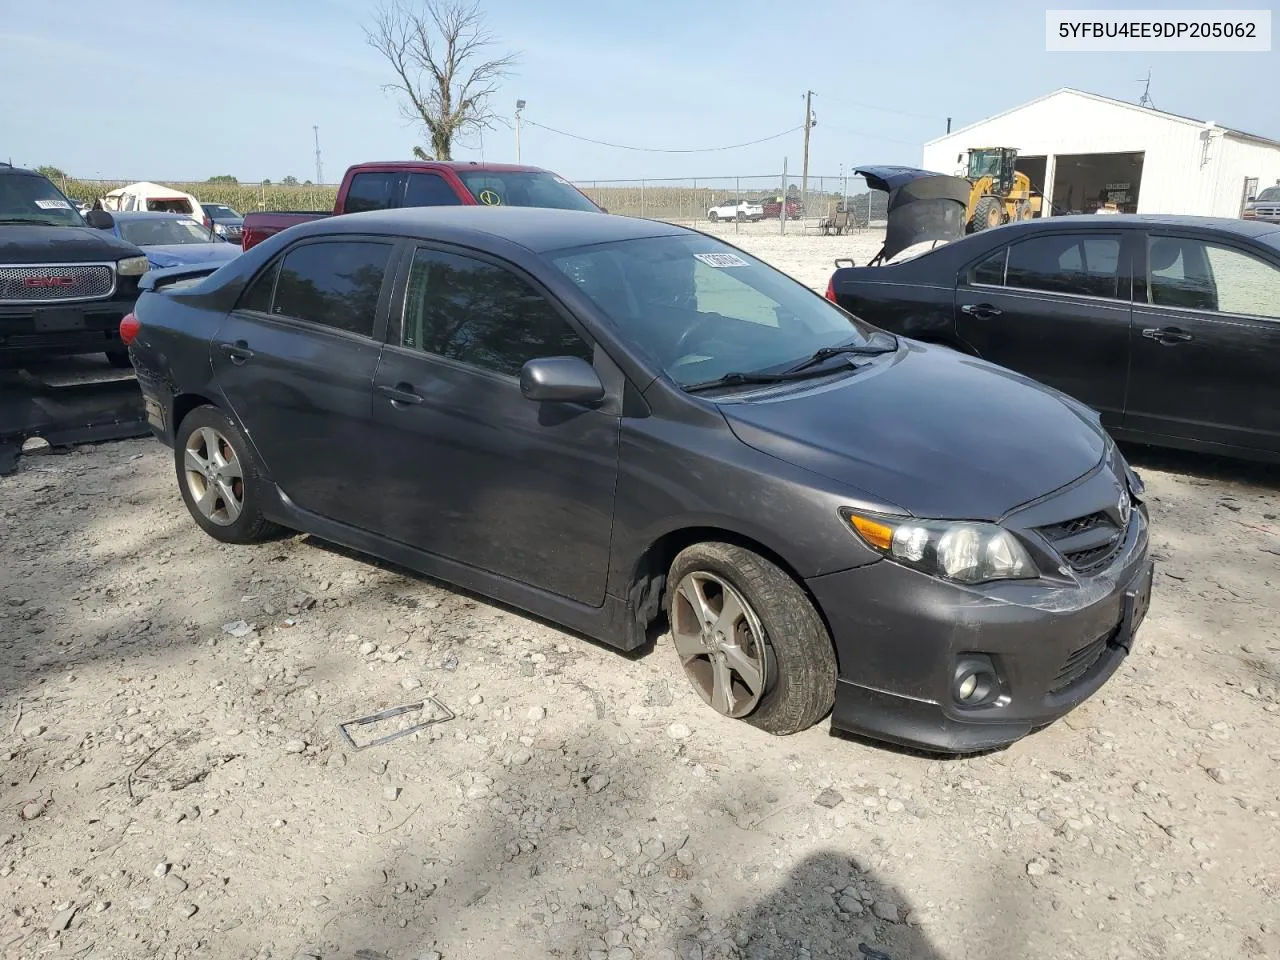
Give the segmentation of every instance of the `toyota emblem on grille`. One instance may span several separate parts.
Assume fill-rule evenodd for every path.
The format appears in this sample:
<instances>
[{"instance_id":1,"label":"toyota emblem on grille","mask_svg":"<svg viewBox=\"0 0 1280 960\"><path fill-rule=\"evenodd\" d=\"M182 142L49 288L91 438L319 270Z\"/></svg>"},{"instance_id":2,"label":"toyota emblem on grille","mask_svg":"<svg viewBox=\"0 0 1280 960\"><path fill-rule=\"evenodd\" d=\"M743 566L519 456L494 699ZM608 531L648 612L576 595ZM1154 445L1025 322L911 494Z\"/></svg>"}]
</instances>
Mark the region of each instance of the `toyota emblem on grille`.
<instances>
[{"instance_id":1,"label":"toyota emblem on grille","mask_svg":"<svg viewBox=\"0 0 1280 960\"><path fill-rule=\"evenodd\" d=\"M76 281L74 277L64 276L33 276L25 278L25 286L31 288L44 288L67 287L74 285Z\"/></svg>"}]
</instances>

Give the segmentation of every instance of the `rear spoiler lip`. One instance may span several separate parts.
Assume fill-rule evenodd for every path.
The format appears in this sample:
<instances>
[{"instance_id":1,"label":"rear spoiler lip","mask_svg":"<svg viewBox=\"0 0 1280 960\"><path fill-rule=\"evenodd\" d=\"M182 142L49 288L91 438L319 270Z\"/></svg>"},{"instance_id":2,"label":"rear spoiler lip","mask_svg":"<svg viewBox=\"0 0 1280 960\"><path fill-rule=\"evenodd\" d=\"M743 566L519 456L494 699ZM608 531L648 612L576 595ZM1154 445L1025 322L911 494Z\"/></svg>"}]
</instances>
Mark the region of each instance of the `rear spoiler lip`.
<instances>
[{"instance_id":1,"label":"rear spoiler lip","mask_svg":"<svg viewBox=\"0 0 1280 960\"><path fill-rule=\"evenodd\" d=\"M154 292L162 288L165 284L188 278L206 276L215 272L224 264L220 263L191 264L159 269L151 269L144 273L139 282L139 292Z\"/></svg>"}]
</instances>

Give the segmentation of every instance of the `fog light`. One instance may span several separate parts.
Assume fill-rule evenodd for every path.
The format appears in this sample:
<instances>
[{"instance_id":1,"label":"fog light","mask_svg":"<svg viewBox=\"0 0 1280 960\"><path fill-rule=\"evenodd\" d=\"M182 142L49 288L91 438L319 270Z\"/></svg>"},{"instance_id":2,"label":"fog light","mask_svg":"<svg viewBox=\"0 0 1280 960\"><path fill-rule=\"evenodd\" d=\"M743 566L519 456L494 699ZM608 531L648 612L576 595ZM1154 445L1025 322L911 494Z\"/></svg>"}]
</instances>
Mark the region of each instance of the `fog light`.
<instances>
[{"instance_id":1,"label":"fog light","mask_svg":"<svg viewBox=\"0 0 1280 960\"><path fill-rule=\"evenodd\" d=\"M994 663L988 656L981 654L962 655L956 665L953 676L952 695L956 702L967 707L981 706L995 701L1000 695L1000 683Z\"/></svg>"}]
</instances>

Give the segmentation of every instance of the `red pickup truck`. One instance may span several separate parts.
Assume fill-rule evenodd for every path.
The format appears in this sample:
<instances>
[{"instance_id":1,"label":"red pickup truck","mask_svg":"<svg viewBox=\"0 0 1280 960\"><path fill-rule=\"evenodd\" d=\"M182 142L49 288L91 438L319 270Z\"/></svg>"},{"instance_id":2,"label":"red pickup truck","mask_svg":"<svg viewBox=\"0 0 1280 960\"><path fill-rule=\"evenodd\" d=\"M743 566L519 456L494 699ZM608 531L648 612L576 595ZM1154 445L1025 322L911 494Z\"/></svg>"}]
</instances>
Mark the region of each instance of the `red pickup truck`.
<instances>
[{"instance_id":1,"label":"red pickup truck","mask_svg":"<svg viewBox=\"0 0 1280 960\"><path fill-rule=\"evenodd\" d=\"M460 161L367 162L352 166L344 173L333 212L248 213L243 220L241 244L244 251L291 226L328 216L394 208L451 205L528 206L606 212L561 176L537 167Z\"/></svg>"}]
</instances>

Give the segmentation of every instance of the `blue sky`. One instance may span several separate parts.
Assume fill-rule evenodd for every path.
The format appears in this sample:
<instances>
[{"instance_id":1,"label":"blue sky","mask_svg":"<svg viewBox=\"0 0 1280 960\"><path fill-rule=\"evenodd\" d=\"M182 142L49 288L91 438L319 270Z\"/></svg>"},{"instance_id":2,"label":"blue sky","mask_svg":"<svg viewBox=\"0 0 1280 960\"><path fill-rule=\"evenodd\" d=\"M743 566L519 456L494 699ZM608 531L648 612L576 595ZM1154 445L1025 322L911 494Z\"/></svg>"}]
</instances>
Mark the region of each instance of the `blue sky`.
<instances>
[{"instance_id":1,"label":"blue sky","mask_svg":"<svg viewBox=\"0 0 1280 960\"><path fill-rule=\"evenodd\" d=\"M1022 2L877 4L800 0L787 4L757 0L543 0L482 0L502 47L521 51L520 64L494 100L495 112L511 116L517 97L527 100L526 119L587 137L623 144L668 148L714 147L767 137L803 123L803 91L815 90L810 173L834 176L842 163L920 163L922 142L944 132L948 114L958 127L1066 85L1136 102L1148 67L1153 69L1152 97L1157 107L1280 139L1280 54L1051 54L1044 51L1044 6ZM133 0L123 5L95 0L0 1L0 154L18 164L54 164L79 177L197 179L227 172L245 180L315 177L311 125L319 124L326 181L336 181L348 164L364 160L407 159L421 136L402 119L394 99L379 88L389 73L360 30L371 18L375 0ZM521 158L579 180L750 175L800 168L801 133L740 150L680 155L624 151L582 143L525 124ZM454 156L464 159L514 160L514 133L502 126ZM1198 8L1263 5L1199 2Z\"/></svg>"}]
</instances>

